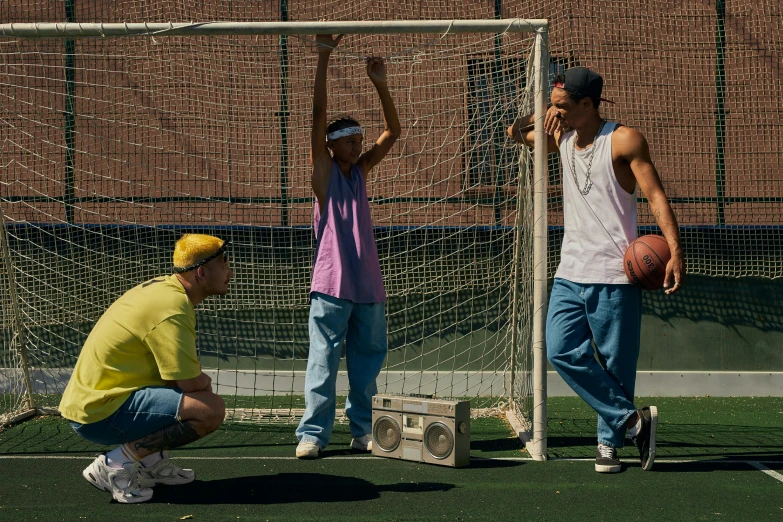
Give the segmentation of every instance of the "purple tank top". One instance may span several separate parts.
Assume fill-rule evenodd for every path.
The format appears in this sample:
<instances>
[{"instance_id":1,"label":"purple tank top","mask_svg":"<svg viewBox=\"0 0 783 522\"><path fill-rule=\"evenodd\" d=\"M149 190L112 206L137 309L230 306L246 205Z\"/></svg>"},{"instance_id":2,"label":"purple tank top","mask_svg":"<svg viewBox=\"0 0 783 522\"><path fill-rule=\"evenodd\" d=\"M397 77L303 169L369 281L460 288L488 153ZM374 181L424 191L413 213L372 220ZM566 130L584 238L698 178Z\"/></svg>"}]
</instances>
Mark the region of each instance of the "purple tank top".
<instances>
[{"instance_id":1,"label":"purple tank top","mask_svg":"<svg viewBox=\"0 0 783 522\"><path fill-rule=\"evenodd\" d=\"M358 303L378 303L386 301L386 297L374 235L363 171L355 163L351 168L351 180L345 179L336 162L333 161L323 214L320 210L317 198L314 207L314 228L317 240L312 277L311 292L317 292Z\"/></svg>"}]
</instances>

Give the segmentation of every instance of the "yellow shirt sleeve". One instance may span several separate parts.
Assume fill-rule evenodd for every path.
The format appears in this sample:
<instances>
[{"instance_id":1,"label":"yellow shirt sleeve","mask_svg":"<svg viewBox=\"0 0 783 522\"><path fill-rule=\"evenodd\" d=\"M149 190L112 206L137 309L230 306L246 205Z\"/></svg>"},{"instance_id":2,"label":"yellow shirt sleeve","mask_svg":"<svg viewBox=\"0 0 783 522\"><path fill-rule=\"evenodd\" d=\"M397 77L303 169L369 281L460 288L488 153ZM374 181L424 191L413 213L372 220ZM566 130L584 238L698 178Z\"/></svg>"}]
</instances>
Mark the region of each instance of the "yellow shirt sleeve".
<instances>
[{"instance_id":1,"label":"yellow shirt sleeve","mask_svg":"<svg viewBox=\"0 0 783 522\"><path fill-rule=\"evenodd\" d=\"M198 377L202 371L198 361L195 342L196 338L194 326L185 314L170 316L160 323L148 333L144 340L155 358L162 380L184 380Z\"/></svg>"}]
</instances>

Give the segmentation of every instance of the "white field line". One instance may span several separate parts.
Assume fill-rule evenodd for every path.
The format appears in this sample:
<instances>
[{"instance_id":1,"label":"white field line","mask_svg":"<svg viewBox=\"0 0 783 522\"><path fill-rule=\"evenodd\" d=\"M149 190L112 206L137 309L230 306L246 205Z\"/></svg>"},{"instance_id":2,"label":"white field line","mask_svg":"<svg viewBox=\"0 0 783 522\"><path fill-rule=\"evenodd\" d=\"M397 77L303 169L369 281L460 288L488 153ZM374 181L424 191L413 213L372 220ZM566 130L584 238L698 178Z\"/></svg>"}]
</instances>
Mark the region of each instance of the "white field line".
<instances>
[{"instance_id":1,"label":"white field line","mask_svg":"<svg viewBox=\"0 0 783 522\"><path fill-rule=\"evenodd\" d=\"M773 478L783 483L783 475L775 471L764 466L763 463L771 463L766 461L748 461L748 464L754 467Z\"/></svg>"},{"instance_id":2,"label":"white field line","mask_svg":"<svg viewBox=\"0 0 783 522\"><path fill-rule=\"evenodd\" d=\"M783 481L783 475L768 468L763 464L783 464L783 460L713 460L681 459L664 459L656 458L655 463L679 464L694 463L727 464L746 464L762 471L779 480ZM202 461L216 460L220 461L235 460L301 460L294 456L284 457L238 456L234 457L228 456L219 457L175 456L176 460L189 460ZM32 460L36 459L47 460L93 460L94 456L43 455L0 455L0 460ZM528 457L499 457L495 458L471 457L471 460L482 461L501 461L538 462ZM337 456L325 457L318 460L362 460L372 458L371 454L362 456ZM594 458L552 458L547 461L585 462L590 463L594 462ZM639 459L620 459L624 462L637 462Z\"/></svg>"}]
</instances>

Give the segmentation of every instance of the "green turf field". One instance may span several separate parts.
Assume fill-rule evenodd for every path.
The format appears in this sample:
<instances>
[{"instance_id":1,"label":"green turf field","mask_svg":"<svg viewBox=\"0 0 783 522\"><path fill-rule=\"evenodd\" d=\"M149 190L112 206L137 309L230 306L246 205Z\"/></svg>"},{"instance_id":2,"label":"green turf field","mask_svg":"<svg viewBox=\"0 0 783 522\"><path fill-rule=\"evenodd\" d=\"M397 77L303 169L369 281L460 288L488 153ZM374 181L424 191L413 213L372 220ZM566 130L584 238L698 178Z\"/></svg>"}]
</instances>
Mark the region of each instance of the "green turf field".
<instances>
[{"instance_id":1,"label":"green turf field","mask_svg":"<svg viewBox=\"0 0 783 522\"><path fill-rule=\"evenodd\" d=\"M619 520L695 521L700 520L783 520L783 398L658 398L639 401L658 405L661 413L657 461L652 472L641 472L633 447L620 452L628 466L618 475L598 475L593 469L595 420L593 414L576 398L549 399L549 462L531 462L502 418L472 420L471 466L457 469L358 455L347 449L350 438L346 424L339 424L322 460L300 461L292 457L296 443L293 425L230 424L206 438L173 453L181 465L197 470L197 481L180 487L158 487L150 503L122 506L89 485L80 475L96 452L106 449L77 438L65 421L57 417L32 419L0 433L0 520L144 520L161 521L194 520L359 520L511 520Z\"/></svg>"}]
</instances>

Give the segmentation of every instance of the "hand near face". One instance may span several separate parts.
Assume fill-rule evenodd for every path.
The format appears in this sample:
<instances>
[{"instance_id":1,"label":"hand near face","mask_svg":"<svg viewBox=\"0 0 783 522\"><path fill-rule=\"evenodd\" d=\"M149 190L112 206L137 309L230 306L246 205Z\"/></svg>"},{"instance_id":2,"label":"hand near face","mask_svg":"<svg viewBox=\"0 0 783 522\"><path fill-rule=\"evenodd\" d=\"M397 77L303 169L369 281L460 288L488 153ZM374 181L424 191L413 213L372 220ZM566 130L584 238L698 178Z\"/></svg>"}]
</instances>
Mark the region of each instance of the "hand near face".
<instances>
[{"instance_id":1,"label":"hand near face","mask_svg":"<svg viewBox=\"0 0 783 522\"><path fill-rule=\"evenodd\" d=\"M569 129L561 118L560 112L555 106L549 107L545 116L545 132L549 135L553 135L556 133L563 133L568 131Z\"/></svg>"}]
</instances>

